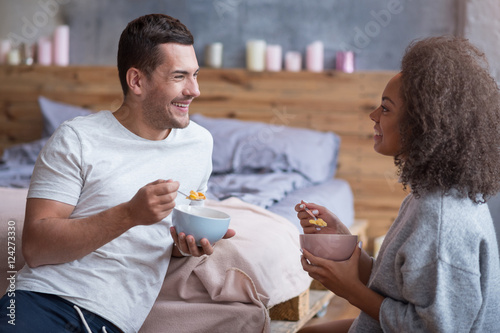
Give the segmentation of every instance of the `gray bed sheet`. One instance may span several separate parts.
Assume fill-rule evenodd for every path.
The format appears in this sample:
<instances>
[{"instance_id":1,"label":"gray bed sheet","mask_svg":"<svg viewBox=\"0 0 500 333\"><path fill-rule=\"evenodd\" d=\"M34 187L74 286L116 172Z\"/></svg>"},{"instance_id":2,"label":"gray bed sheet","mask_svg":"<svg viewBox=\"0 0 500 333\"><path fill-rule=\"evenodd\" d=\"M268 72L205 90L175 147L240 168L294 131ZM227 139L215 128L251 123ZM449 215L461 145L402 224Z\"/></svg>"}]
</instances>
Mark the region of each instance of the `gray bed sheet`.
<instances>
[{"instance_id":1,"label":"gray bed sheet","mask_svg":"<svg viewBox=\"0 0 500 333\"><path fill-rule=\"evenodd\" d=\"M21 188L25 188L29 187L31 175L38 155L42 148L49 138L45 138L33 142L17 145L5 150L0 160L0 187Z\"/></svg>"},{"instance_id":2,"label":"gray bed sheet","mask_svg":"<svg viewBox=\"0 0 500 333\"><path fill-rule=\"evenodd\" d=\"M220 175L212 175L208 184L208 197L222 200L231 197L237 197L244 201L264 208L268 208L284 199L290 193L300 188L308 187L312 184L300 174L293 172L276 171L267 173L251 173L245 174L235 173L231 173Z\"/></svg>"}]
</instances>

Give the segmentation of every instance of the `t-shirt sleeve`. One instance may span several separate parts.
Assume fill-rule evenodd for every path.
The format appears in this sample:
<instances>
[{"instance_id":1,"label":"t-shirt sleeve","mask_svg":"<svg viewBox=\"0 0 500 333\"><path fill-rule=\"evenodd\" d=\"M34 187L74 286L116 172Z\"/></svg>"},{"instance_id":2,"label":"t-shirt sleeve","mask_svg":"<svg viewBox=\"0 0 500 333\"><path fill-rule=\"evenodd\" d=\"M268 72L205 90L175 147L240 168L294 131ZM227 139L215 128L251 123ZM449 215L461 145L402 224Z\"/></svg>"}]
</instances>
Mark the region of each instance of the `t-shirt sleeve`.
<instances>
[{"instance_id":1,"label":"t-shirt sleeve","mask_svg":"<svg viewBox=\"0 0 500 333\"><path fill-rule=\"evenodd\" d=\"M433 263L415 271L402 272L404 302L387 297L382 304L379 317L381 326L384 332L469 332L480 310L482 297L480 283L480 276L457 267L438 259Z\"/></svg>"},{"instance_id":2,"label":"t-shirt sleeve","mask_svg":"<svg viewBox=\"0 0 500 333\"><path fill-rule=\"evenodd\" d=\"M28 198L38 198L49 199L61 202L75 206L77 204L83 184L82 169L82 150L81 143L77 134L69 125L64 124L60 126L49 140L40 153L35 164L28 194Z\"/></svg>"}]
</instances>

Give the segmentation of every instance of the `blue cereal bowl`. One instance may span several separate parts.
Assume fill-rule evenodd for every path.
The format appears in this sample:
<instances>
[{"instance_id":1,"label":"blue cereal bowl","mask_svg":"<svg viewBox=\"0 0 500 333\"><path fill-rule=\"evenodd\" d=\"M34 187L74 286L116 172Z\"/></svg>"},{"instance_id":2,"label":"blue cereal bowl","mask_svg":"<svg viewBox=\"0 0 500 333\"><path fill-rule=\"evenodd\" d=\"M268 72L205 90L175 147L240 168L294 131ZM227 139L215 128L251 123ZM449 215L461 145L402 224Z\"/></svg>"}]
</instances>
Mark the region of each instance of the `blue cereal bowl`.
<instances>
[{"instance_id":1,"label":"blue cereal bowl","mask_svg":"<svg viewBox=\"0 0 500 333\"><path fill-rule=\"evenodd\" d=\"M230 220L230 216L223 212L213 209L200 206L182 205L174 207L172 219L173 225L175 227L178 234L182 232L188 235L192 235L195 239L197 245L200 246L200 240L205 237L212 245L224 236L228 229Z\"/></svg>"}]
</instances>

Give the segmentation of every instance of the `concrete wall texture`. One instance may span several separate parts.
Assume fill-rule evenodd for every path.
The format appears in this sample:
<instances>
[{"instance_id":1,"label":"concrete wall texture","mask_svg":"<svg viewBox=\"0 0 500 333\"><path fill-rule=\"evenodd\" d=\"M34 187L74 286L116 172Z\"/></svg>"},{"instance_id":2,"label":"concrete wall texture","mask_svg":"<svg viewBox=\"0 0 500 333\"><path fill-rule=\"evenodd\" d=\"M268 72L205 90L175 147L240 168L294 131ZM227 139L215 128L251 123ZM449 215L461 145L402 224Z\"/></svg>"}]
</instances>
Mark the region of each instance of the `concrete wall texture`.
<instances>
[{"instance_id":1,"label":"concrete wall texture","mask_svg":"<svg viewBox=\"0 0 500 333\"><path fill-rule=\"evenodd\" d=\"M14 32L21 36L23 27L30 23L39 30L37 37L46 33L54 25L52 21L44 24L43 14L48 13L51 19L68 23L71 30L70 63L78 64L114 65L120 33L129 21L141 15L152 13L165 13L180 19L191 31L195 38L195 48L200 64L203 65L203 52L206 45L213 42L222 42L224 46L223 67L245 67L245 42L250 39L263 39L272 44L281 44L284 53L289 50L299 51L305 54L306 46L316 40L321 40L325 46L325 68L334 68L335 51L352 50L356 53L356 68L361 70L398 69L402 53L409 42L414 39L432 35L455 34L457 14L455 0L307 0L145 0L141 1L127 0L15 0L1 0L0 5L1 16L12 23L7 27L3 24L0 38L6 38L7 33Z\"/></svg>"},{"instance_id":2,"label":"concrete wall texture","mask_svg":"<svg viewBox=\"0 0 500 333\"><path fill-rule=\"evenodd\" d=\"M250 39L264 39L270 44L281 44L284 53L289 50L300 51L304 56L307 45L319 39L325 44L325 69L334 68L335 51L351 50L355 52L357 70L397 70L406 45L413 39L445 34L464 35L485 51L490 61L493 75L500 79L500 65L494 64L500 55L500 2L495 0L284 0L92 0L0 0L0 39L16 36L29 43L36 41L39 37L49 35L57 24L66 23L71 28L70 60L72 64L115 65L118 40L121 32L128 22L141 15L152 13L165 13L178 18L189 27L195 38L195 47L200 65L203 65L203 53L206 45L213 42L222 42L224 46L223 67L245 67L245 42Z\"/></svg>"},{"instance_id":3,"label":"concrete wall texture","mask_svg":"<svg viewBox=\"0 0 500 333\"><path fill-rule=\"evenodd\" d=\"M500 1L496 0L466 0L465 9L464 36L474 42L474 44L484 51L489 61L490 67L490 71L499 83L500 81L500 52Z\"/></svg>"}]
</instances>

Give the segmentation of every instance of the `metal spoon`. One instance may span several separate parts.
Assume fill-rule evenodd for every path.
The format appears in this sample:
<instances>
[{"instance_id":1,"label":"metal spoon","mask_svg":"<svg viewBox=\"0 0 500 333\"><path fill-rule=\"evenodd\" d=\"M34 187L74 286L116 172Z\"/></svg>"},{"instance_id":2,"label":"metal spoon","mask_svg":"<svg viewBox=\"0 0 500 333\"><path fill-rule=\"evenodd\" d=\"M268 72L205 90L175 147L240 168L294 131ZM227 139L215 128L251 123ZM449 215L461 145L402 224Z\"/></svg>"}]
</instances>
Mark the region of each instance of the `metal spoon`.
<instances>
[{"instance_id":1,"label":"metal spoon","mask_svg":"<svg viewBox=\"0 0 500 333\"><path fill-rule=\"evenodd\" d=\"M191 196L184 193L179 190L177 192L186 197L186 199L188 199L192 201L202 201L205 199L192 199L189 197Z\"/></svg>"},{"instance_id":2,"label":"metal spoon","mask_svg":"<svg viewBox=\"0 0 500 333\"><path fill-rule=\"evenodd\" d=\"M311 211L304 203L302 200L302 204L304 205L304 209L315 221L319 220L317 218ZM325 226L320 226L316 225L316 230L318 231Z\"/></svg>"}]
</instances>

